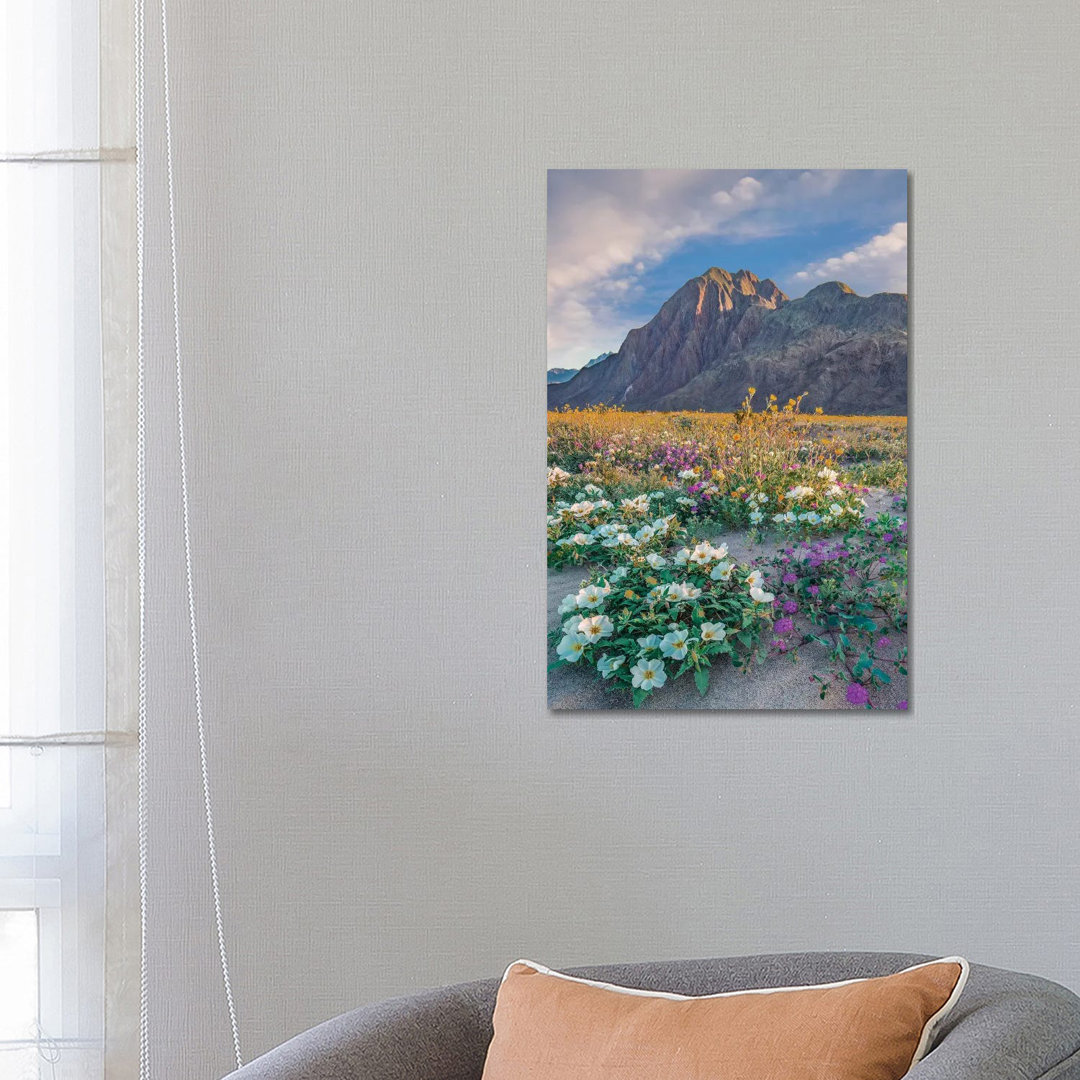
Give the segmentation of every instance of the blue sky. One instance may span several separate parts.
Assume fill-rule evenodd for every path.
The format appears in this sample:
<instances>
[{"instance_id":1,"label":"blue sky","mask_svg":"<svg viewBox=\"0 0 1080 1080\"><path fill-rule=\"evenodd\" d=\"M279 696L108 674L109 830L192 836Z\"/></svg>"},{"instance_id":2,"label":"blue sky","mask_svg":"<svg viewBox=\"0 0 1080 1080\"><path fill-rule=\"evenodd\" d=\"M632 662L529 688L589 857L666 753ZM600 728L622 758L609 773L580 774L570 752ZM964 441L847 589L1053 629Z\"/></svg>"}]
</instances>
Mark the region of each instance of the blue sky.
<instances>
[{"instance_id":1,"label":"blue sky","mask_svg":"<svg viewBox=\"0 0 1080 1080\"><path fill-rule=\"evenodd\" d=\"M600 352L617 349L630 328L645 324L674 290L711 266L750 270L762 278L771 277L790 298L797 298L825 280L842 280L860 294L907 291L907 178L904 170L551 170L548 174L548 367L578 367Z\"/></svg>"}]
</instances>

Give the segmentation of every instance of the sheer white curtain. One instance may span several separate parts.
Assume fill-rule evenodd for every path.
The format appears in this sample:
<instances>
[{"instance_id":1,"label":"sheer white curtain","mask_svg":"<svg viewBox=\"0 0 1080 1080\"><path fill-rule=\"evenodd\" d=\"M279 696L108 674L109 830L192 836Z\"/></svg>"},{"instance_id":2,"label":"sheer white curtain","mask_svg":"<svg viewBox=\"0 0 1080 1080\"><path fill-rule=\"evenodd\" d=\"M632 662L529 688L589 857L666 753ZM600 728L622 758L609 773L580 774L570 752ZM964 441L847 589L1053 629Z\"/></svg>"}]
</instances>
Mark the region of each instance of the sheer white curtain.
<instances>
[{"instance_id":1,"label":"sheer white curtain","mask_svg":"<svg viewBox=\"0 0 1080 1080\"><path fill-rule=\"evenodd\" d=\"M98 0L6 0L0 18L4 63L0 124L0 341L4 360L0 388L0 639L0 928L0 1080L92 1078L104 1076L106 978L105 909L106 617L105 470L102 313L103 193L117 188L103 177L99 90L102 11Z\"/></svg>"}]
</instances>

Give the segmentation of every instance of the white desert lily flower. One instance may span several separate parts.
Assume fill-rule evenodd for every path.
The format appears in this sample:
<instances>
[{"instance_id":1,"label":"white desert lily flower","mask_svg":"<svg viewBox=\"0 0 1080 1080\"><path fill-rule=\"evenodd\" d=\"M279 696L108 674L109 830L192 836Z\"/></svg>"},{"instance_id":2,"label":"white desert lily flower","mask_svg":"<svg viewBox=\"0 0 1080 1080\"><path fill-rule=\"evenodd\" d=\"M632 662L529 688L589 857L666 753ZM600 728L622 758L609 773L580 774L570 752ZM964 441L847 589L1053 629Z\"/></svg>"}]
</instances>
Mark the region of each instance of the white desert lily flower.
<instances>
[{"instance_id":1,"label":"white desert lily flower","mask_svg":"<svg viewBox=\"0 0 1080 1080\"><path fill-rule=\"evenodd\" d=\"M587 617L580 620L576 631L589 642L595 642L613 633L614 627L612 621L606 615L596 615L598 616Z\"/></svg>"},{"instance_id":2,"label":"white desert lily flower","mask_svg":"<svg viewBox=\"0 0 1080 1080\"><path fill-rule=\"evenodd\" d=\"M663 686L667 679L663 663L660 659L645 661L640 661L630 669L633 677L632 682L633 687L648 691Z\"/></svg>"},{"instance_id":3,"label":"white desert lily flower","mask_svg":"<svg viewBox=\"0 0 1080 1080\"><path fill-rule=\"evenodd\" d=\"M577 610L577 594L572 593L566 595L560 603L558 610L558 614L565 614Z\"/></svg>"},{"instance_id":4,"label":"white desert lily flower","mask_svg":"<svg viewBox=\"0 0 1080 1080\"><path fill-rule=\"evenodd\" d=\"M646 556L646 561L651 568L658 569L667 565L667 560L657 553L653 552Z\"/></svg>"},{"instance_id":5,"label":"white desert lily flower","mask_svg":"<svg viewBox=\"0 0 1080 1080\"><path fill-rule=\"evenodd\" d=\"M585 587L576 595L576 600L578 608L597 608L603 604L607 595L607 589L594 584Z\"/></svg>"},{"instance_id":6,"label":"white desert lily flower","mask_svg":"<svg viewBox=\"0 0 1080 1080\"><path fill-rule=\"evenodd\" d=\"M637 638L637 644L642 653L659 649L661 640L658 635L653 634L642 638Z\"/></svg>"},{"instance_id":7,"label":"white desert lily flower","mask_svg":"<svg viewBox=\"0 0 1080 1080\"><path fill-rule=\"evenodd\" d=\"M694 550L690 555L688 561L700 566L707 565L710 561L723 556L707 542L701 542L695 546ZM726 555L726 547L724 553Z\"/></svg>"},{"instance_id":8,"label":"white desert lily flower","mask_svg":"<svg viewBox=\"0 0 1080 1080\"><path fill-rule=\"evenodd\" d=\"M649 590L647 597L650 601L654 603L662 599L666 591L666 586L662 585L658 585Z\"/></svg>"},{"instance_id":9,"label":"white desert lily flower","mask_svg":"<svg viewBox=\"0 0 1080 1080\"><path fill-rule=\"evenodd\" d=\"M569 510L572 515L579 518L587 517L595 511L596 507L592 502L586 501L579 501L570 506Z\"/></svg>"},{"instance_id":10,"label":"white desert lily flower","mask_svg":"<svg viewBox=\"0 0 1080 1080\"><path fill-rule=\"evenodd\" d=\"M764 517L764 514L759 510L755 510L750 513L749 518L750 522L755 525L760 524Z\"/></svg>"},{"instance_id":11,"label":"white desert lily flower","mask_svg":"<svg viewBox=\"0 0 1080 1080\"><path fill-rule=\"evenodd\" d=\"M754 570L747 576L745 584L750 588L761 587L764 583L764 579L761 571L758 570Z\"/></svg>"},{"instance_id":12,"label":"white desert lily flower","mask_svg":"<svg viewBox=\"0 0 1080 1080\"><path fill-rule=\"evenodd\" d=\"M699 628L700 637L702 642L705 643L716 641L722 641L726 635L726 628L723 623L704 622Z\"/></svg>"},{"instance_id":13,"label":"white desert lily flower","mask_svg":"<svg viewBox=\"0 0 1080 1080\"><path fill-rule=\"evenodd\" d=\"M626 658L622 656L609 657L608 654L603 654L600 658L597 664L597 669L602 675L604 679L612 678L615 673L624 663Z\"/></svg>"},{"instance_id":14,"label":"white desert lily flower","mask_svg":"<svg viewBox=\"0 0 1080 1080\"><path fill-rule=\"evenodd\" d=\"M682 600L685 594L683 586L674 582L664 587L661 597L669 603L676 603Z\"/></svg>"},{"instance_id":15,"label":"white desert lily flower","mask_svg":"<svg viewBox=\"0 0 1080 1080\"><path fill-rule=\"evenodd\" d=\"M760 588L752 587L749 591L752 599L758 603L772 603L775 599L774 594L765 591Z\"/></svg>"},{"instance_id":16,"label":"white desert lily flower","mask_svg":"<svg viewBox=\"0 0 1080 1080\"><path fill-rule=\"evenodd\" d=\"M691 554L690 549L683 547L673 556L673 560L676 565L685 566Z\"/></svg>"},{"instance_id":17,"label":"white desert lily flower","mask_svg":"<svg viewBox=\"0 0 1080 1080\"><path fill-rule=\"evenodd\" d=\"M614 583L618 582L625 578L629 572L630 568L624 565L617 568L610 576L610 581Z\"/></svg>"},{"instance_id":18,"label":"white desert lily flower","mask_svg":"<svg viewBox=\"0 0 1080 1080\"><path fill-rule=\"evenodd\" d=\"M661 641L660 649L663 654L673 659L681 659L685 657L689 648L688 640L690 635L685 629L668 633Z\"/></svg>"},{"instance_id":19,"label":"white desert lily flower","mask_svg":"<svg viewBox=\"0 0 1080 1080\"><path fill-rule=\"evenodd\" d=\"M559 656L571 663L576 663L581 657L585 648L589 643L585 637L579 634L567 634L559 644L556 651Z\"/></svg>"},{"instance_id":20,"label":"white desert lily flower","mask_svg":"<svg viewBox=\"0 0 1080 1080\"><path fill-rule=\"evenodd\" d=\"M556 466L548 467L547 476L547 483L549 487L554 487L566 482L571 478L569 473Z\"/></svg>"},{"instance_id":21,"label":"white desert lily flower","mask_svg":"<svg viewBox=\"0 0 1080 1080\"><path fill-rule=\"evenodd\" d=\"M728 581L736 564L730 561L726 561L716 564L709 577L713 580L722 581Z\"/></svg>"},{"instance_id":22,"label":"white desert lily flower","mask_svg":"<svg viewBox=\"0 0 1080 1080\"><path fill-rule=\"evenodd\" d=\"M701 596L701 589L696 587L688 583L682 586L683 592L683 598L687 600L694 600Z\"/></svg>"}]
</instances>

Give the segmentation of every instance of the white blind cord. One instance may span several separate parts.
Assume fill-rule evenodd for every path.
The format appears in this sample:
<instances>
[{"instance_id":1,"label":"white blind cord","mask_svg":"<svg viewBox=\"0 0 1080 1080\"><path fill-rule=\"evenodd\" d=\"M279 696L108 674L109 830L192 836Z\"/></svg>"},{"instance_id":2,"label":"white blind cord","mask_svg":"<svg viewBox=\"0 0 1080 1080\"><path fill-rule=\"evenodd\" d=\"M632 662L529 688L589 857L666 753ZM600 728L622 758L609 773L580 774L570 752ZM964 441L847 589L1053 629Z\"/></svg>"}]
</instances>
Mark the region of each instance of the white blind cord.
<instances>
[{"instance_id":1,"label":"white blind cord","mask_svg":"<svg viewBox=\"0 0 1080 1080\"><path fill-rule=\"evenodd\" d=\"M243 1065L235 1007L230 977L220 894L210 780L208 768L199 658L198 634L193 582L192 549L190 536L181 338L171 113L167 0L160 0L166 159L176 387L178 448L180 472L183 534L192 662L194 698L207 837L207 847L212 889L214 913L222 977L237 1068Z\"/></svg>"},{"instance_id":2,"label":"white blind cord","mask_svg":"<svg viewBox=\"0 0 1080 1080\"><path fill-rule=\"evenodd\" d=\"M145 0L135 0L136 235L138 303L138 399L137 444L139 620L139 715L138 792L139 873L141 930L140 993L140 1080L151 1080L148 1003L148 981L146 939L148 904L147 873L147 830L146 697L145 568L146 533L145 330L144 317L145 195ZM218 871L202 695L189 516L177 250L174 175L172 145L167 0L161 0L161 29L164 113L177 410L177 425L185 567L197 733L216 933L235 1059L238 1069L243 1063L226 947Z\"/></svg>"},{"instance_id":3,"label":"white blind cord","mask_svg":"<svg viewBox=\"0 0 1080 1080\"><path fill-rule=\"evenodd\" d=\"M145 191L144 184L145 146L144 117L145 89L144 49L145 45L144 0L135 0L135 52L136 218L137 307L137 463L138 685L137 804L137 833L140 927L139 1080L150 1080L151 1068L149 1041L149 990L147 944L148 907L147 707L147 661L145 611L146 557L146 485L144 273L144 251Z\"/></svg>"}]
</instances>

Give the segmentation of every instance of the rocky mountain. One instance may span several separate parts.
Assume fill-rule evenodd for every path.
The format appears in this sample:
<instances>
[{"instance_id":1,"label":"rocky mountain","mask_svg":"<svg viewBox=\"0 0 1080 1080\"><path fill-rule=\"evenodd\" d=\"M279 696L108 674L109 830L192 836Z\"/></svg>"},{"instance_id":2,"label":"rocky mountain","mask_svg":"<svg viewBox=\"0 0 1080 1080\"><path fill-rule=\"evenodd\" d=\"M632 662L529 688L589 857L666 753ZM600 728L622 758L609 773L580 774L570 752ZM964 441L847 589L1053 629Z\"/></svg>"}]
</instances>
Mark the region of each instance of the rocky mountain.
<instances>
[{"instance_id":1,"label":"rocky mountain","mask_svg":"<svg viewBox=\"0 0 1080 1080\"><path fill-rule=\"evenodd\" d=\"M589 360L584 366L584 368L592 368L599 364L615 353L611 351L608 351L600 354L597 356Z\"/></svg>"},{"instance_id":2,"label":"rocky mountain","mask_svg":"<svg viewBox=\"0 0 1080 1080\"><path fill-rule=\"evenodd\" d=\"M819 407L830 414L903 415L907 410L907 296L885 292L863 298L840 282L823 283L798 300L790 300L773 282L741 269L736 274L714 267L683 285L645 326L631 330L619 350L601 364L581 370L567 382L549 385L548 408L605 403L632 409L731 411L741 403L749 386L758 388L757 403L775 393L781 403L806 391L804 411Z\"/></svg>"}]
</instances>

